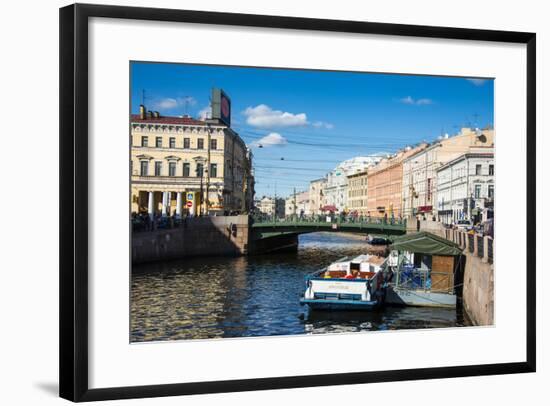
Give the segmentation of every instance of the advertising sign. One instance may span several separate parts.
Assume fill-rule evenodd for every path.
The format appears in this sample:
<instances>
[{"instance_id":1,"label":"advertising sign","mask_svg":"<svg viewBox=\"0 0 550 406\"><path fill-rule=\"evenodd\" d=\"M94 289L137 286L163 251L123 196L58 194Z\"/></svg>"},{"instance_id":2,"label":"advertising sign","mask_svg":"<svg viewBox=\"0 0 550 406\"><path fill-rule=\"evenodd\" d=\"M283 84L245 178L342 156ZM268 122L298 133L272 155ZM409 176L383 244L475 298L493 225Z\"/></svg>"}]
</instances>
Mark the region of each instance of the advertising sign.
<instances>
[{"instance_id":1,"label":"advertising sign","mask_svg":"<svg viewBox=\"0 0 550 406\"><path fill-rule=\"evenodd\" d=\"M212 91L212 118L217 119L221 121L228 126L230 126L231 120L231 101L225 92L221 89L214 88Z\"/></svg>"}]
</instances>

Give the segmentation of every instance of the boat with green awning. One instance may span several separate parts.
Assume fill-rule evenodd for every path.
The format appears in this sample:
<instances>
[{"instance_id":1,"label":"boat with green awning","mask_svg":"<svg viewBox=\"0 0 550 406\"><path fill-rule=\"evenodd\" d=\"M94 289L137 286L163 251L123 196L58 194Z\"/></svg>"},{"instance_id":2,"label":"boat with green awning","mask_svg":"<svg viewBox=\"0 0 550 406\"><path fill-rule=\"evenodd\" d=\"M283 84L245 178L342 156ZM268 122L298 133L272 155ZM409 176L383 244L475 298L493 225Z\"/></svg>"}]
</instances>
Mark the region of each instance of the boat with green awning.
<instances>
[{"instance_id":1,"label":"boat with green awning","mask_svg":"<svg viewBox=\"0 0 550 406\"><path fill-rule=\"evenodd\" d=\"M458 269L460 269L462 254L462 249L455 243L428 232L417 232L395 238L390 247L390 255L388 259L386 272L392 273L386 296L386 303L413 306L444 307L456 307L456 292Z\"/></svg>"}]
</instances>

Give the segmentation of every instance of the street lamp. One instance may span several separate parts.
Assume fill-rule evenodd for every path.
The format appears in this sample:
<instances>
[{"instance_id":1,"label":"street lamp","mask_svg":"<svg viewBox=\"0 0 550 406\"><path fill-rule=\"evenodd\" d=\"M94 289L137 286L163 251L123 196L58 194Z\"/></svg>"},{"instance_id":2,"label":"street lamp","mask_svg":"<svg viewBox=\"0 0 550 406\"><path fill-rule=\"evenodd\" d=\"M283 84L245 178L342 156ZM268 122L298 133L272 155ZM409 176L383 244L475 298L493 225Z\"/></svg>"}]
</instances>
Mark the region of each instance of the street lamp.
<instances>
[{"instance_id":1,"label":"street lamp","mask_svg":"<svg viewBox=\"0 0 550 406\"><path fill-rule=\"evenodd\" d=\"M195 162L196 166L196 176L199 177L200 175L200 195L199 193L200 198L199 215L202 215L203 211L202 209L203 197L203 181L204 165L206 161L207 160L203 157L199 156L192 158ZM200 166L200 171L199 168L199 164Z\"/></svg>"},{"instance_id":2,"label":"street lamp","mask_svg":"<svg viewBox=\"0 0 550 406\"><path fill-rule=\"evenodd\" d=\"M206 174L206 196L205 200L206 206L206 214L208 215L210 204L209 200L210 180L210 175L209 171L211 164L211 127L209 123L206 124L207 134L207 149L206 170L205 168Z\"/></svg>"}]
</instances>

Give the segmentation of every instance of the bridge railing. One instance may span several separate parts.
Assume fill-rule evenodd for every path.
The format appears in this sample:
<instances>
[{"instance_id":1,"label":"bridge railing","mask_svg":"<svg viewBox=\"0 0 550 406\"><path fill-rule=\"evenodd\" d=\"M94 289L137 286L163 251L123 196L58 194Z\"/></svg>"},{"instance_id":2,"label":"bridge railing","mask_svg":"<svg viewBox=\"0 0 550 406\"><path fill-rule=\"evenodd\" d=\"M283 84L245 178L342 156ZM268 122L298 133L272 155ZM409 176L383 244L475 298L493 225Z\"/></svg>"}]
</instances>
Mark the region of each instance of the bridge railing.
<instances>
[{"instance_id":1,"label":"bridge railing","mask_svg":"<svg viewBox=\"0 0 550 406\"><path fill-rule=\"evenodd\" d=\"M281 217L266 215L256 215L252 217L252 224L279 224L283 225L304 224L323 224L354 225L390 225L406 227L406 219L394 218L383 218L343 216L326 216L322 215L308 216L291 216Z\"/></svg>"}]
</instances>

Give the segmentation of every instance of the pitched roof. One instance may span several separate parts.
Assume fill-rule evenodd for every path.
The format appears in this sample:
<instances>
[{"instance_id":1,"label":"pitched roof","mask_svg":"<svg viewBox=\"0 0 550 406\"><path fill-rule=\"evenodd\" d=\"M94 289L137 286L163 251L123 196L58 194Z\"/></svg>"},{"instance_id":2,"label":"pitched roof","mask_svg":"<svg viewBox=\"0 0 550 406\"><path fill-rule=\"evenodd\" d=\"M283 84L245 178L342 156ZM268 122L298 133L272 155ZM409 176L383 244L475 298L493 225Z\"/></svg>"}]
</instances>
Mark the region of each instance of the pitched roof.
<instances>
[{"instance_id":1,"label":"pitched roof","mask_svg":"<svg viewBox=\"0 0 550 406\"><path fill-rule=\"evenodd\" d=\"M452 256L459 255L463 252L459 245L453 242L428 232L417 232L395 238L393 244L389 247L392 249L403 251L415 252L425 254Z\"/></svg>"}]
</instances>

